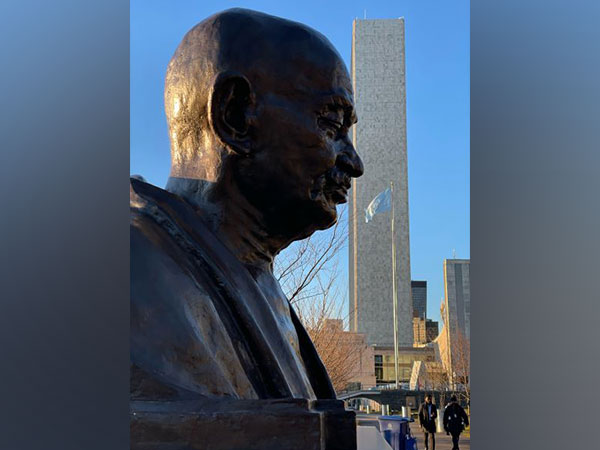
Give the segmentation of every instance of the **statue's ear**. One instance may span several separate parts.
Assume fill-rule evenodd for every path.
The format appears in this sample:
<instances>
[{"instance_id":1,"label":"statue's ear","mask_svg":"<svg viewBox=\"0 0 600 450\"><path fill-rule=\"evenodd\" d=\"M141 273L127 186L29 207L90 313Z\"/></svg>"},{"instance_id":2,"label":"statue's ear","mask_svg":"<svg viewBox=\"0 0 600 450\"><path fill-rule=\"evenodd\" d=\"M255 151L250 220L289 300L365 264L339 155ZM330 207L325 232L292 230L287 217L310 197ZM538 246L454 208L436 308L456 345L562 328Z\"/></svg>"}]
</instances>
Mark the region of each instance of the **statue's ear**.
<instances>
[{"instance_id":1,"label":"statue's ear","mask_svg":"<svg viewBox=\"0 0 600 450\"><path fill-rule=\"evenodd\" d=\"M240 74L231 72L226 72L218 75L214 83L209 107L211 124L215 132L226 145L238 154L247 155L251 153L251 124L253 115L254 97L251 85L247 78Z\"/></svg>"}]
</instances>

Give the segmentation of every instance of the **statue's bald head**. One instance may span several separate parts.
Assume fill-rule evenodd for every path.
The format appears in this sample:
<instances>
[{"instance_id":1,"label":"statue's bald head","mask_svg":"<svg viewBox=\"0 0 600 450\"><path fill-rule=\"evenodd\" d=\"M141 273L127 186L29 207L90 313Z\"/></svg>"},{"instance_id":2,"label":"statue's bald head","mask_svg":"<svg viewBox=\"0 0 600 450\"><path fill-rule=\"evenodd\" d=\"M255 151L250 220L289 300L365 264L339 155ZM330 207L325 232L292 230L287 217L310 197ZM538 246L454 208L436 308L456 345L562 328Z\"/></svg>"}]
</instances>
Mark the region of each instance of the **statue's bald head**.
<instances>
[{"instance_id":1,"label":"statue's bald head","mask_svg":"<svg viewBox=\"0 0 600 450\"><path fill-rule=\"evenodd\" d=\"M323 35L301 24L250 10L231 9L212 16L197 25L186 34L168 65L165 87L165 108L169 126L172 158L172 176L213 181L218 179L224 158L233 153L243 153L251 147L252 129L245 141L241 135L252 124L253 108L259 106L266 95L281 94L290 98L313 95L320 91L326 91L332 79L348 72L338 53ZM240 129L233 130L240 139L231 141L228 135L231 130L223 130L215 116L219 114L225 115L234 126L239 125ZM235 117L236 111L220 110L233 97L246 108L245 118Z\"/></svg>"},{"instance_id":2,"label":"statue's bald head","mask_svg":"<svg viewBox=\"0 0 600 450\"><path fill-rule=\"evenodd\" d=\"M282 241L304 237L316 230L330 227L337 218L336 206L346 201L351 178L362 175L362 164L349 138L349 129L355 121L352 85L345 65L337 52L325 37L304 25L253 11L232 9L210 17L188 32L170 62L167 74L165 99L172 149L172 166L168 189L194 203L213 206L218 204L223 217L229 213L220 209L226 201L248 204L257 212L269 235L285 235Z\"/></svg>"}]
</instances>

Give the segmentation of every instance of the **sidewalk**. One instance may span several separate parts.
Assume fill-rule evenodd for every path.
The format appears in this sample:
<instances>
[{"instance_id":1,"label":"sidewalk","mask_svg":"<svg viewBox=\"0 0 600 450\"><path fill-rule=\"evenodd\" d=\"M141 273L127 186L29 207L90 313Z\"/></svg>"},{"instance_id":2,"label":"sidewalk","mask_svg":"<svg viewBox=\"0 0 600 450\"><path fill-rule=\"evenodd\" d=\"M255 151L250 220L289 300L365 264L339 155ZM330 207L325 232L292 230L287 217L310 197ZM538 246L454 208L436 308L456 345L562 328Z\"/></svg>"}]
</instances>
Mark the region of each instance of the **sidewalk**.
<instances>
[{"instance_id":1,"label":"sidewalk","mask_svg":"<svg viewBox=\"0 0 600 450\"><path fill-rule=\"evenodd\" d=\"M436 433L436 450L452 450L452 438L444 432L440 433ZM357 413L357 424L365 426L373 426L379 429L377 418L377 415L368 415ZM412 435L416 438L417 442L418 450L425 450L424 441L424 436L417 422L412 422L410 425ZM460 450L470 450L470 437L468 437L462 432L459 442L459 446Z\"/></svg>"},{"instance_id":2,"label":"sidewalk","mask_svg":"<svg viewBox=\"0 0 600 450\"><path fill-rule=\"evenodd\" d=\"M441 433L436 433L435 437L436 441L436 450L452 450L452 437L444 432ZM424 435L421 431L418 423L414 422L410 424L411 433L417 440L418 450L425 450L424 441ZM459 442L459 446L460 450L470 450L470 437L465 436L464 431L461 435ZM430 450L432 450L430 446Z\"/></svg>"}]
</instances>

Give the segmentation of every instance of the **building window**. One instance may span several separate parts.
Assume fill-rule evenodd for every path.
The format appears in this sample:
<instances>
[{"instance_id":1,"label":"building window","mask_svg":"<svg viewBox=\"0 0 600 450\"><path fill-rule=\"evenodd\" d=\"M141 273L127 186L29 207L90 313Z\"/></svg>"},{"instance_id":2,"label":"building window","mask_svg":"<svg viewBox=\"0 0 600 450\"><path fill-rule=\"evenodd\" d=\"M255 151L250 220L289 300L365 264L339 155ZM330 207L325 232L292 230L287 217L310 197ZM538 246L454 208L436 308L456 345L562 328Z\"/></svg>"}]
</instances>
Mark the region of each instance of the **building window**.
<instances>
[{"instance_id":1,"label":"building window","mask_svg":"<svg viewBox=\"0 0 600 450\"><path fill-rule=\"evenodd\" d=\"M383 380L383 359L382 355L375 355L374 357L375 373L376 381L379 382Z\"/></svg>"}]
</instances>

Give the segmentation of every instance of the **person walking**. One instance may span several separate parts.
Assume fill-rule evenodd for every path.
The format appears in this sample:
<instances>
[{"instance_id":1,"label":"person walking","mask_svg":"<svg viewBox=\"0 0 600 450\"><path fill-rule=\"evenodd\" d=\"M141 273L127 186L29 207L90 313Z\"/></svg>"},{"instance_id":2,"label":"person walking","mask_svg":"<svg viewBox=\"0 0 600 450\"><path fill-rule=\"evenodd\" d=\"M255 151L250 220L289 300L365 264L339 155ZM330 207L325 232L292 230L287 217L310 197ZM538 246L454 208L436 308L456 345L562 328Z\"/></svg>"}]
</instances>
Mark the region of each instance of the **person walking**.
<instances>
[{"instance_id":1,"label":"person walking","mask_svg":"<svg viewBox=\"0 0 600 450\"><path fill-rule=\"evenodd\" d=\"M444 428L447 434L452 434L452 441L453 445L452 450L459 450L459 437L464 428L469 425L469 419L464 409L458 404L456 395L451 395L451 402L446 407L444 411L443 420Z\"/></svg>"},{"instance_id":2,"label":"person walking","mask_svg":"<svg viewBox=\"0 0 600 450\"><path fill-rule=\"evenodd\" d=\"M432 403L432 397L430 393L425 396L425 402L420 405L419 412L419 422L424 435L425 450L429 450L429 442L430 438L432 446L430 450L435 450L435 443L436 421L438 414L436 405Z\"/></svg>"}]
</instances>

